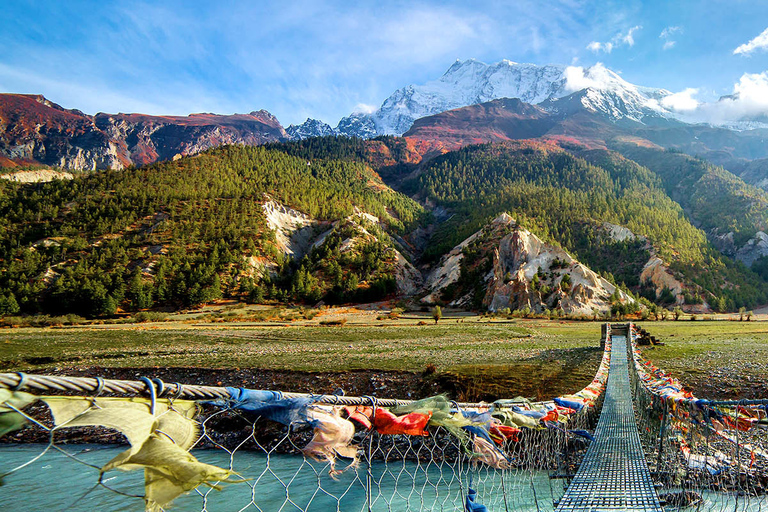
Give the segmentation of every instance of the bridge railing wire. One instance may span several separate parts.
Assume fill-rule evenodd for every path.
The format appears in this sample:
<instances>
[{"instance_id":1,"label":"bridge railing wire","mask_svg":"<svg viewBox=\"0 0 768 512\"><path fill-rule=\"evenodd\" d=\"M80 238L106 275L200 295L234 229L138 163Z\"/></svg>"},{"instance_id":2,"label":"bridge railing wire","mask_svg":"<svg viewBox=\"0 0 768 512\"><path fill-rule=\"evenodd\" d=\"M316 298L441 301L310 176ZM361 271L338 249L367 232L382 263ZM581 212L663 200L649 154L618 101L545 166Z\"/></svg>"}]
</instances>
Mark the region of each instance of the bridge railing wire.
<instances>
[{"instance_id":1,"label":"bridge railing wire","mask_svg":"<svg viewBox=\"0 0 768 512\"><path fill-rule=\"evenodd\" d=\"M350 438L337 445L322 443L340 432L320 431L312 424L291 421L287 425L226 404L232 393L228 388L164 382L146 378L137 381L0 373L0 488L0 509L73 510L220 510L381 511L464 510L471 491L475 502L497 511L553 510L588 443L582 435L595 425L600 397L579 412L547 402L503 401L495 404L451 402L448 423L431 423L422 435L387 434L355 424ZM274 392L279 399L311 400L308 413L349 423L347 407L371 407L374 413L415 405L411 400ZM450 422L467 415L515 410L530 412L523 425L511 424L509 438L494 435L491 443L482 443L480 430L452 428ZM136 434L138 422L109 416L127 407L139 419L149 414L153 422L139 450ZM546 421L535 416L532 412L555 414ZM145 470L128 472L103 470L109 468ZM126 441L131 442L133 453L125 452ZM155 454L159 448L170 463Z\"/></svg>"},{"instance_id":2,"label":"bridge railing wire","mask_svg":"<svg viewBox=\"0 0 768 512\"><path fill-rule=\"evenodd\" d=\"M630 361L630 375L635 389L633 394L637 422L650 470L658 487L660 497L669 510L736 511L768 510L768 422L765 417L768 400L727 400L711 401L698 398L683 388L679 381L647 361L637 345L637 333L631 328Z\"/></svg>"}]
</instances>

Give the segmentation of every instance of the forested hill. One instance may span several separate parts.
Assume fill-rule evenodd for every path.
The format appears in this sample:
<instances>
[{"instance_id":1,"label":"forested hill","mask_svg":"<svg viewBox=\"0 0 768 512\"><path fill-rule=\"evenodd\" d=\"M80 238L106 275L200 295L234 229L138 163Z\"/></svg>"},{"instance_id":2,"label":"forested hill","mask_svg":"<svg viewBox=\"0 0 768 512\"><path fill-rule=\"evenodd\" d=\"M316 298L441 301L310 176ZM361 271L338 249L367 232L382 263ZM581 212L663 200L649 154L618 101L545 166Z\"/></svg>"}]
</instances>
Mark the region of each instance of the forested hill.
<instances>
[{"instance_id":1,"label":"forested hill","mask_svg":"<svg viewBox=\"0 0 768 512\"><path fill-rule=\"evenodd\" d=\"M416 202L388 188L365 163L330 159L310 161L261 147L227 146L177 161L156 164L143 168L101 172L64 181L29 186L0 180L0 314L23 312L75 313L89 316L114 313L118 308L177 307L203 303L224 296L241 297L270 295L276 300L302 299L307 287L306 268L298 286L293 278L298 270L281 254L275 242L275 232L267 227L264 211L265 194L320 221L337 221L360 211L379 217L385 230L399 232L410 230L423 218L424 210ZM384 271L385 247L371 247L365 262L360 254L346 255L338 280L365 263L365 276L358 270L356 278L369 277L373 282ZM274 282L264 282L253 262L273 268Z\"/></svg>"},{"instance_id":2,"label":"forested hill","mask_svg":"<svg viewBox=\"0 0 768 512\"><path fill-rule=\"evenodd\" d=\"M691 224L682 208L666 194L664 180L649 170L617 154L598 150L584 153L592 162L577 157L555 145L535 142L515 142L472 146L441 156L428 163L422 173L408 184L408 190L422 198L448 209L454 215L440 226L424 256L428 260L434 260L478 229L500 212L507 211L522 225L546 240L559 244L592 268L654 299L659 299L642 285L640 275L652 252L658 254L680 278L705 297L708 303L730 308L740 305L754 305L766 300L766 284L744 266L725 257L708 243L705 233ZM605 223L627 227L633 234L647 239L649 246L640 238L617 240L603 235Z\"/></svg>"},{"instance_id":3,"label":"forested hill","mask_svg":"<svg viewBox=\"0 0 768 512\"><path fill-rule=\"evenodd\" d=\"M710 239L718 241L718 237L732 232L731 247L720 244L723 250L734 252L759 231L768 229L768 195L766 191L748 184L738 177L722 168L706 161L679 152L635 145L614 143L613 146L624 155L652 170L660 178L667 193L684 208L689 215L699 226L710 234Z\"/></svg>"},{"instance_id":4,"label":"forested hill","mask_svg":"<svg viewBox=\"0 0 768 512\"><path fill-rule=\"evenodd\" d=\"M71 180L27 185L0 180L0 314L32 313L110 315L119 310L188 307L227 297L257 302L361 302L406 295L420 297L421 277L448 251L504 211L545 241L556 243L612 282L665 306L684 297L690 305L705 301L715 309L726 310L767 302L768 284L741 264L723 256L689 220L688 203L673 201L668 175L656 173L616 153L533 141L469 146L423 163L409 140L387 136L366 141L335 136L257 147L226 146L176 161L78 176ZM657 256L684 287L673 296L665 283L651 282L642 273Z\"/></svg>"}]
</instances>

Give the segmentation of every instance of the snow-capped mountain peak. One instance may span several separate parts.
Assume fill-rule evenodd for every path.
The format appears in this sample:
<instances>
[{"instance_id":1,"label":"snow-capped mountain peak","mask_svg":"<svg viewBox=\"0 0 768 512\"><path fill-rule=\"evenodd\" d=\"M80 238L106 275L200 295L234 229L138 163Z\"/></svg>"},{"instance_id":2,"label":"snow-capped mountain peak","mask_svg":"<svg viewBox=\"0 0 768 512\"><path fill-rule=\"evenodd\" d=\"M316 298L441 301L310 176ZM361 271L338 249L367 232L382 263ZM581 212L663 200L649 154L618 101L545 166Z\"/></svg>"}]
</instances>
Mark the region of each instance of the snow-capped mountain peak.
<instances>
[{"instance_id":1,"label":"snow-capped mountain peak","mask_svg":"<svg viewBox=\"0 0 768 512\"><path fill-rule=\"evenodd\" d=\"M290 125L285 131L292 140L299 140L312 137L320 137L324 136L335 135L336 131L329 125L316 119L308 118L305 122L299 125Z\"/></svg>"},{"instance_id":2,"label":"snow-capped mountain peak","mask_svg":"<svg viewBox=\"0 0 768 512\"><path fill-rule=\"evenodd\" d=\"M473 59L462 61L458 60L439 78L421 85L409 85L397 90L372 114L358 114L342 119L337 128L338 133L366 137L383 134L400 135L407 131L416 119L461 107L503 98L518 98L526 103L539 104L548 109L558 108L553 101L583 90L579 98L584 108L605 114L615 120L625 118L641 121L645 116L667 116L671 113L662 106L662 99L672 93L662 89L634 86L600 63L588 68L553 65L541 66L504 60L491 65ZM361 127L365 133L356 132Z\"/></svg>"}]
</instances>

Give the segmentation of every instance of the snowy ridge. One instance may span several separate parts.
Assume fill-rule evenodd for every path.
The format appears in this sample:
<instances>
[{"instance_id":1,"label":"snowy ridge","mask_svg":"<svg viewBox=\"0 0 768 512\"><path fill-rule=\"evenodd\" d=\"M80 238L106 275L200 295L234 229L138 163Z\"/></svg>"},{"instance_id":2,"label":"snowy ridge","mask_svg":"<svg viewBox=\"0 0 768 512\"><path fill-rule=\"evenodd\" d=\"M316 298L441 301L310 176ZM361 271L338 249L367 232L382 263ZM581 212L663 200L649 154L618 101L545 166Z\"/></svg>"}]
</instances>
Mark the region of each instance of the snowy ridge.
<instances>
[{"instance_id":1,"label":"snowy ridge","mask_svg":"<svg viewBox=\"0 0 768 512\"><path fill-rule=\"evenodd\" d=\"M336 131L329 125L316 119L308 118L305 122L299 125L290 125L285 131L292 140L299 140L314 137L322 137L336 134Z\"/></svg>"},{"instance_id":2,"label":"snowy ridge","mask_svg":"<svg viewBox=\"0 0 768 512\"><path fill-rule=\"evenodd\" d=\"M664 98L671 95L670 91L634 85L624 80L618 74L598 64L589 68L570 67L565 70L566 80L564 90L565 94L549 98L540 105L551 112L558 112L562 103L570 103L572 109L575 102L589 110L601 113L613 120L630 119L641 123L644 117L673 117L673 112L663 106ZM573 91L578 91L562 101L556 100Z\"/></svg>"},{"instance_id":3,"label":"snowy ridge","mask_svg":"<svg viewBox=\"0 0 768 512\"><path fill-rule=\"evenodd\" d=\"M576 107L574 101L584 108L602 113L614 120L626 118L641 122L645 116L671 116L672 112L663 106L663 99L671 94L667 90L636 86L625 81L619 75L599 64L588 68L525 64L504 60L491 65L471 59L464 61L456 61L440 79L420 85L409 85L398 90L385 100L379 109L370 114L357 113L342 119L336 129L339 134L368 138L378 135L400 135L407 131L416 119L458 108L502 98L518 98L526 103L539 104L552 112L566 113ZM580 90L578 98L573 98L565 104L558 104L556 100L572 95Z\"/></svg>"}]
</instances>

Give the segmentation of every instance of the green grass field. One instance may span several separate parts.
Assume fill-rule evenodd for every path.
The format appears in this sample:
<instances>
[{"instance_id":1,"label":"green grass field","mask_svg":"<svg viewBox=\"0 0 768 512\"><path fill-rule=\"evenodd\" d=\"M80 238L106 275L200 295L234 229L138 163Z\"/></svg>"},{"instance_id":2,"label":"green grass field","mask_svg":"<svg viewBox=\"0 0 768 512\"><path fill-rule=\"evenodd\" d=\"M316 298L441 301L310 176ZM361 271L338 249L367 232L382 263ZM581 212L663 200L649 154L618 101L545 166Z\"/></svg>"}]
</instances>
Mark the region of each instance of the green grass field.
<instances>
[{"instance_id":1,"label":"green grass field","mask_svg":"<svg viewBox=\"0 0 768 512\"><path fill-rule=\"evenodd\" d=\"M355 323L333 327L297 323L286 326L223 324L193 325L174 323L53 328L3 329L0 347L0 369L4 371L26 371L43 372L48 368L121 367L134 368L173 367L194 367L227 369L248 368L318 372L365 369L372 370L422 372L433 364L437 373L471 381L478 386L492 387L504 396L516 395L535 396L558 390L580 389L590 381L600 361L599 325L588 323L559 323L531 320L490 320L471 317L460 323L449 317L438 324L416 325L415 319L403 318L388 325Z\"/></svg>"},{"instance_id":2,"label":"green grass field","mask_svg":"<svg viewBox=\"0 0 768 512\"><path fill-rule=\"evenodd\" d=\"M403 315L400 319L380 321L374 312L346 316L350 321L344 326L321 326L324 317L281 323L202 323L164 322L160 323L5 329L0 332L0 371L24 371L41 373L54 368L61 372L69 368L191 368L288 370L308 372L343 372L353 370L404 371L419 373L432 366L438 374L493 391L495 395L541 397L580 389L591 380L602 356L599 348L600 324L596 322L578 322L516 319L510 320L461 315L448 316L435 325L426 314ZM644 350L647 358L677 376L698 395L707 397L768 396L768 323L719 321L644 322L640 324L667 345Z\"/></svg>"}]
</instances>

